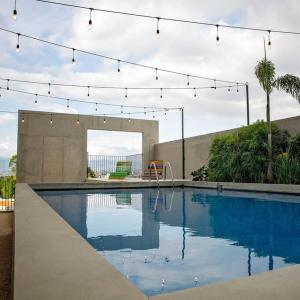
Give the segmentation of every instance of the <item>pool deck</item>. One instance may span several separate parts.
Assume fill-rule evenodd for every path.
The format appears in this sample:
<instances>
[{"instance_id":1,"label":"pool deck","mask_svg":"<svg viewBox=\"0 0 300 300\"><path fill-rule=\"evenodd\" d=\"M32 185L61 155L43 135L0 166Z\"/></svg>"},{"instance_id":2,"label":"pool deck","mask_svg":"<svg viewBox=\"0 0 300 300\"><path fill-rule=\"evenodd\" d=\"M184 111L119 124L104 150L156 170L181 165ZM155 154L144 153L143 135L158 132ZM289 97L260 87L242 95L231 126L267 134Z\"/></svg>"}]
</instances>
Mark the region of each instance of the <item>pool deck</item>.
<instances>
[{"instance_id":1,"label":"pool deck","mask_svg":"<svg viewBox=\"0 0 300 300\"><path fill-rule=\"evenodd\" d=\"M268 299L298 299L300 294L300 265L293 266L231 281L189 289L147 298L119 272L95 251L92 247L34 192L32 188L41 189L69 189L82 188L86 189L101 188L156 187L158 183L154 182L121 181L107 182L94 181L81 184L53 184L37 185L17 184L16 191L15 221L14 228L14 299L30 300L41 299L93 299L110 300L121 299L130 300L149 299L153 300L166 299L182 300L207 299L237 300ZM225 183L223 185L224 190L247 190L265 192L276 192L292 194L300 194L300 186L280 185L260 185ZM183 186L209 188L216 188L217 183L202 183L178 180L174 182L174 186ZM159 186L172 186L172 181L162 181Z\"/></svg>"}]
</instances>

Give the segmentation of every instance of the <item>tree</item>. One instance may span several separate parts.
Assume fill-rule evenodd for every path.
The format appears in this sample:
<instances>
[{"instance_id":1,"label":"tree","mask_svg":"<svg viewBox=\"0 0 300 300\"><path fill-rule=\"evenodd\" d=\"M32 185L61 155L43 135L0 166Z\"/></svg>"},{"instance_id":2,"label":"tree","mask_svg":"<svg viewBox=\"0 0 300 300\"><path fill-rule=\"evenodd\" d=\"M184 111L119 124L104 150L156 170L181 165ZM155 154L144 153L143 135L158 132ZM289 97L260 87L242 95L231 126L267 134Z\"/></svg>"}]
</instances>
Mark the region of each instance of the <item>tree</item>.
<instances>
[{"instance_id":1,"label":"tree","mask_svg":"<svg viewBox=\"0 0 300 300\"><path fill-rule=\"evenodd\" d=\"M300 78L291 74L287 74L282 76L276 77L276 72L274 64L266 58L266 53L265 56L256 66L255 69L255 74L259 82L266 94L267 101L266 110L266 116L268 127L268 157L267 176L268 182L273 182L272 161L272 131L270 117L270 96L274 88L284 91L288 93L300 103Z\"/></svg>"},{"instance_id":2,"label":"tree","mask_svg":"<svg viewBox=\"0 0 300 300\"><path fill-rule=\"evenodd\" d=\"M9 167L11 171L13 174L14 175L16 175L16 168L17 160L17 156L16 154L12 156L9 161Z\"/></svg>"}]
</instances>

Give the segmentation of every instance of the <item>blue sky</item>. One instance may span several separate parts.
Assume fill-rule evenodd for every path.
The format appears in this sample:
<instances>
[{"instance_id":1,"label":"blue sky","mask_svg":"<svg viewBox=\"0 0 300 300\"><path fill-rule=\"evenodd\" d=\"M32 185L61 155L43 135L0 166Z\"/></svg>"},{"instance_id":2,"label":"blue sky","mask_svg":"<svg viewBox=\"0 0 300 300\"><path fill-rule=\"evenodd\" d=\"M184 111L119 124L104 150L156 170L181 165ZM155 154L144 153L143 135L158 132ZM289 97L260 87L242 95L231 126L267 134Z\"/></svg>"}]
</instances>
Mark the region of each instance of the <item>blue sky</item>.
<instances>
[{"instance_id":1,"label":"blue sky","mask_svg":"<svg viewBox=\"0 0 300 300\"><path fill-rule=\"evenodd\" d=\"M18 0L18 17L16 21L12 20L13 1L0 1L0 26L26 34L32 35L74 47L140 63L212 77L244 82L248 81L250 85L250 101L251 121L265 118L265 97L254 75L254 67L263 54L263 33L220 29L221 46L217 47L215 43L215 28L176 23L160 22L161 37L158 41L155 36L156 22L143 19L93 12L93 30L88 30L87 26L89 15L87 11L72 9L39 3L33 0ZM21 38L20 42L21 52L15 53L16 37L0 31L0 77L44 81L55 81L71 83L124 86L186 86L186 78L167 74L159 74L159 81L154 80L155 74L151 71L121 64L121 76L117 75L115 63L86 55L76 53L76 63L74 67L71 63L72 55L71 51L56 48ZM175 1L171 0L157 1L120 0L112 1L66 1L66 2L101 8L121 10L157 15L256 27L300 31L299 20L300 4L298 0L248 1L237 0L227 1ZM195 99L192 91L182 92L175 91L165 92L163 99L159 99L159 92L151 91L131 91L125 101L124 91L91 91L91 100L117 104L144 105L167 107L185 107L185 136L191 136L245 125L246 119L245 92L227 94L224 90L198 92ZM90 114L94 113L94 107L90 105L73 105L67 110L66 103L47 99L34 104L34 97L8 92L4 89L1 93L1 110L15 111L19 109L25 109ZM292 73L299 76L300 62L299 55L300 37L279 35L272 34L272 50L268 51L268 56L276 65L278 74ZM7 157L16 152L17 134L16 115L0 114L0 157ZM283 93L274 92L271 101L271 109L272 119L276 119L300 115L300 106L294 99ZM180 138L180 112L174 112L167 115L155 115L160 122L160 142ZM120 154L139 151L140 145L136 136L126 136L123 149L117 147L117 139L106 133L107 146L104 150L101 144L92 144L96 152L125 152ZM57 96L87 99L87 91L83 89L53 88L52 93ZM47 87L19 84L11 84L12 87L36 93L47 93ZM191 86L199 86L211 84L202 80L191 79ZM115 113L120 109L102 109L103 113ZM0 81L0 86L5 88L6 82Z\"/></svg>"}]
</instances>

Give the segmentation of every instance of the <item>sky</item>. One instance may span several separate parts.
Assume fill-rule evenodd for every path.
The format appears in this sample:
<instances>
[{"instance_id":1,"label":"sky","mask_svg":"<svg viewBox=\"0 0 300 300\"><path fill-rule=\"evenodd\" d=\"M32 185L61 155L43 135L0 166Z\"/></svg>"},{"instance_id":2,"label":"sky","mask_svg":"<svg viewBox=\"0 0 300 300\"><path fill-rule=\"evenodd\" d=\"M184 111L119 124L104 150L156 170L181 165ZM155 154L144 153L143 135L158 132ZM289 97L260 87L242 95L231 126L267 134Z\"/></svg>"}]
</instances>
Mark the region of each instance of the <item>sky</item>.
<instances>
[{"instance_id":1,"label":"sky","mask_svg":"<svg viewBox=\"0 0 300 300\"><path fill-rule=\"evenodd\" d=\"M267 33L219 28L220 46L216 46L216 29L204 26L160 21L160 38L156 39L156 21L152 20L98 12L92 12L93 30L88 30L89 11L74 9L42 3L32 0L17 0L18 19L14 21L12 17L13 1L0 1L0 27L89 51L156 67L177 70L186 74L196 74L201 76L249 83L250 91L250 122L265 118L265 96L254 74L255 65L263 56L263 38ZM151 70L121 64L121 71L118 75L116 63L87 55L75 53L76 65L72 64L72 52L29 40L21 36L19 54L16 50L17 36L0 31L0 77L51 82L73 83L85 85L100 85L145 87L186 87L186 77L182 76L159 73L159 79L155 81L155 73ZM219 0L203 1L195 0L183 1L165 0L157 1L123 0L108 1L67 0L63 2L107 9L225 24L295 31L300 31L299 21L300 5L299 0L269 0L265 1ZM91 90L91 95L88 99L86 89L53 87L50 92L56 96L117 104L185 108L185 133L186 137L242 126L246 124L246 106L245 89L241 88L239 94L222 89L197 91L197 97L193 97L194 91L164 91L162 100L158 91L129 91L125 100L124 91L98 90ZM0 80L1 93L0 102L0 110L16 111L20 109L87 114L95 114L94 105L80 105L72 103L68 109L65 102L41 97L35 105L33 97L6 91L6 81ZM286 35L271 33L272 49L267 51L267 56L274 62L278 76L288 73L300 76L300 63L299 54L300 36ZM119 139L117 134L98 132L92 142L93 154L131 154L140 152L140 137L128 134L122 137L122 147L119 147ZM0 157L8 157L17 152L17 115L0 113ZM297 101L283 92L274 91L271 100L271 116L272 120L300 115L300 106ZM155 119L159 120L160 134L160 142L181 138L181 122L179 110L167 114L155 113ZM47 86L10 83L11 88L37 93L47 94ZM190 86L210 86L212 82L190 78ZM109 109L101 107L99 113L120 113L120 108ZM145 118L153 119L152 113Z\"/></svg>"}]
</instances>

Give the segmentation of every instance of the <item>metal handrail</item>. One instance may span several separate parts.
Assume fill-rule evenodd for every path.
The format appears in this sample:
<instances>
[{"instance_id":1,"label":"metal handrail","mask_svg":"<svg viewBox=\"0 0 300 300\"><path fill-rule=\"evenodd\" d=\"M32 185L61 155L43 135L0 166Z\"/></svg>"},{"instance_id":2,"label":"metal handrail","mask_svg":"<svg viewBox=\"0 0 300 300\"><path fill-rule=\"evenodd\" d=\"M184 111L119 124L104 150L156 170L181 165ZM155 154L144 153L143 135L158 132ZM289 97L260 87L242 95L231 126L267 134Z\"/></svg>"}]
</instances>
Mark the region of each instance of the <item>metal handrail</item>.
<instances>
[{"instance_id":1,"label":"metal handrail","mask_svg":"<svg viewBox=\"0 0 300 300\"><path fill-rule=\"evenodd\" d=\"M156 178L158 186L159 188L159 180L157 171L156 166L154 162L151 162L150 165L150 174L149 181L151 181L151 168L152 164L154 167Z\"/></svg>"},{"instance_id":2,"label":"metal handrail","mask_svg":"<svg viewBox=\"0 0 300 300\"><path fill-rule=\"evenodd\" d=\"M169 161L165 161L167 162L164 162L164 171L165 173L165 169L166 165L168 165L170 170L172 180L173 188L174 186L174 178L171 165ZM165 175L167 174L164 174L164 179L166 176Z\"/></svg>"}]
</instances>

